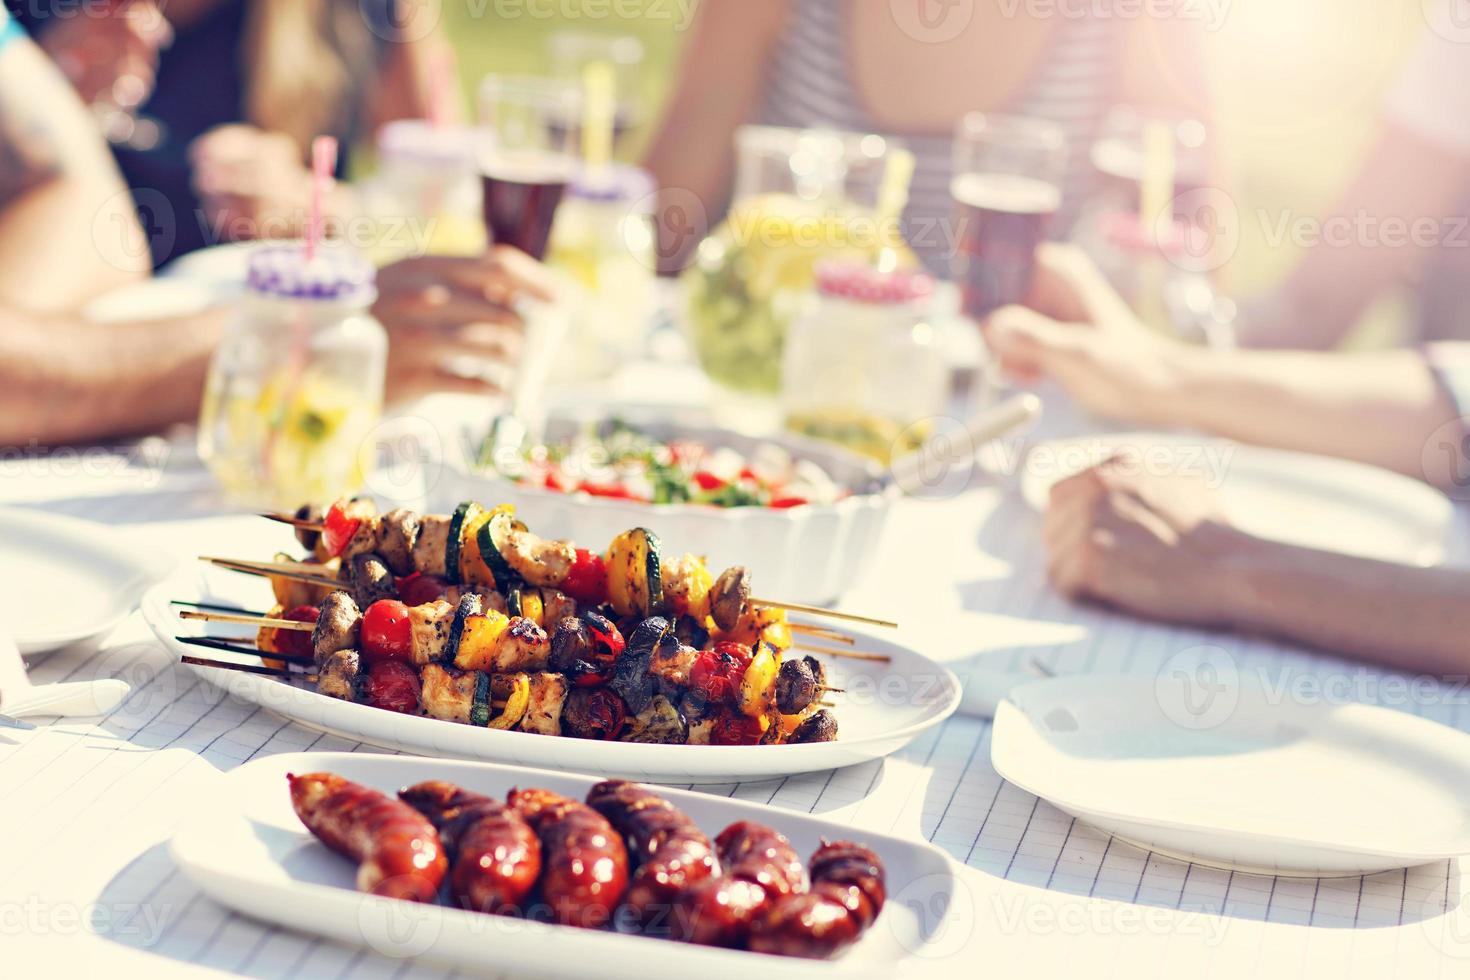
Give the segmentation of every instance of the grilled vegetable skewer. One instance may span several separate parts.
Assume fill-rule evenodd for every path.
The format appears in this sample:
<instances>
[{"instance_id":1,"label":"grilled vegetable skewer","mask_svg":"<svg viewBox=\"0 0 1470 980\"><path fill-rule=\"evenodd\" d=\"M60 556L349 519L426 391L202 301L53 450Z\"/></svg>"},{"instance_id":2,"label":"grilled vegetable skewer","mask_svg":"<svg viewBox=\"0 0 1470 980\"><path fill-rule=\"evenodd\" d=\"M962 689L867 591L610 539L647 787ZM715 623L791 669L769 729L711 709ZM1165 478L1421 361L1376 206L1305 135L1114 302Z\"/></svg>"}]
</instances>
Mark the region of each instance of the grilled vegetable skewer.
<instances>
[{"instance_id":1,"label":"grilled vegetable skewer","mask_svg":"<svg viewBox=\"0 0 1470 980\"><path fill-rule=\"evenodd\" d=\"M665 602L686 606L675 611L713 618L719 629L730 631L749 604L896 628L892 621L799 604L752 598L747 571L737 567L712 580L701 559L688 555L668 561L655 534L644 527L619 534L602 557L563 541L544 539L532 534L507 506L487 510L472 502L461 503L451 515L418 515L401 508L379 516L369 501L355 498L333 502L320 522L320 538L311 544L319 560L338 558L345 564L361 553L376 553L396 576L413 572L445 578L450 584L487 584L510 595L518 585L560 588L580 600L595 603L609 600L620 615L650 616L664 611ZM308 518L266 515L312 533L319 526Z\"/></svg>"}]
</instances>

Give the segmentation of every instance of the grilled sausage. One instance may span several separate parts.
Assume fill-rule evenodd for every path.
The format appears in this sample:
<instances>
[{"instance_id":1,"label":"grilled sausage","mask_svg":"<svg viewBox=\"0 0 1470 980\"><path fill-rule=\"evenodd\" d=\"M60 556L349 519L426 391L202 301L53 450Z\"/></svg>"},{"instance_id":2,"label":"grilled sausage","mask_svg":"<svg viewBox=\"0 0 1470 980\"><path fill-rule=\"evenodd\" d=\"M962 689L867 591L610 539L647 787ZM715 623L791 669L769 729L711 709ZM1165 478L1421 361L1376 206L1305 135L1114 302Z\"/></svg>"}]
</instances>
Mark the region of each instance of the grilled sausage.
<instances>
[{"instance_id":1,"label":"grilled sausage","mask_svg":"<svg viewBox=\"0 0 1470 980\"><path fill-rule=\"evenodd\" d=\"M442 781L429 781L401 790L398 797L429 819L438 831L451 862L450 893L464 908L491 914L510 914L522 911L543 867L539 838L517 811L501 802Z\"/></svg>"},{"instance_id":2,"label":"grilled sausage","mask_svg":"<svg viewBox=\"0 0 1470 980\"><path fill-rule=\"evenodd\" d=\"M774 829L746 820L728 826L715 840L724 874L687 890L680 898L676 921L679 937L698 944L733 947L743 945L754 922L763 915L771 904L784 896L807 892L806 875L799 858L786 838Z\"/></svg>"},{"instance_id":3,"label":"grilled sausage","mask_svg":"<svg viewBox=\"0 0 1470 980\"><path fill-rule=\"evenodd\" d=\"M311 833L332 850L358 863L357 888L370 894L421 902L432 902L447 871L447 862L434 827L409 805L377 791L329 773L298 775L288 774L293 809Z\"/></svg>"},{"instance_id":4,"label":"grilled sausage","mask_svg":"<svg viewBox=\"0 0 1470 980\"><path fill-rule=\"evenodd\" d=\"M721 630L730 631L737 626L749 600L751 592L749 571L742 566L732 566L720 574L710 589L710 615Z\"/></svg>"},{"instance_id":5,"label":"grilled sausage","mask_svg":"<svg viewBox=\"0 0 1470 980\"><path fill-rule=\"evenodd\" d=\"M357 647L360 615L359 607L347 592L338 590L329 594L322 600L317 624L312 633L312 648L317 667L321 668L331 654L339 650Z\"/></svg>"},{"instance_id":6,"label":"grilled sausage","mask_svg":"<svg viewBox=\"0 0 1470 980\"><path fill-rule=\"evenodd\" d=\"M885 873L881 860L870 849L848 841L823 842L810 861L811 890L808 894L787 896L776 901L751 929L749 948L754 951L807 958L828 958L857 941L879 915L886 899Z\"/></svg>"},{"instance_id":7,"label":"grilled sausage","mask_svg":"<svg viewBox=\"0 0 1470 980\"><path fill-rule=\"evenodd\" d=\"M687 815L661 796L636 783L611 780L596 784L588 794L587 803L604 816L626 840L631 864L635 869L625 901L636 920L649 926L658 914L669 912L681 892L718 874L718 864L710 840ZM660 932L668 928L667 924L659 923Z\"/></svg>"},{"instance_id":8,"label":"grilled sausage","mask_svg":"<svg viewBox=\"0 0 1470 980\"><path fill-rule=\"evenodd\" d=\"M608 922L628 886L628 858L623 840L602 815L583 803L543 789L512 790L507 800L535 830L542 846L541 895L558 923L598 929Z\"/></svg>"},{"instance_id":9,"label":"grilled sausage","mask_svg":"<svg viewBox=\"0 0 1470 980\"><path fill-rule=\"evenodd\" d=\"M397 599L397 589L393 575L381 557L374 553L365 553L354 556L350 562L352 590L354 600L360 608L365 610L375 602L381 599Z\"/></svg>"},{"instance_id":10,"label":"grilled sausage","mask_svg":"<svg viewBox=\"0 0 1470 980\"><path fill-rule=\"evenodd\" d=\"M415 571L413 549L419 533L419 516L406 508L397 508L383 515L378 521L376 531L375 552L380 556L387 567L395 576L406 576Z\"/></svg>"}]
</instances>

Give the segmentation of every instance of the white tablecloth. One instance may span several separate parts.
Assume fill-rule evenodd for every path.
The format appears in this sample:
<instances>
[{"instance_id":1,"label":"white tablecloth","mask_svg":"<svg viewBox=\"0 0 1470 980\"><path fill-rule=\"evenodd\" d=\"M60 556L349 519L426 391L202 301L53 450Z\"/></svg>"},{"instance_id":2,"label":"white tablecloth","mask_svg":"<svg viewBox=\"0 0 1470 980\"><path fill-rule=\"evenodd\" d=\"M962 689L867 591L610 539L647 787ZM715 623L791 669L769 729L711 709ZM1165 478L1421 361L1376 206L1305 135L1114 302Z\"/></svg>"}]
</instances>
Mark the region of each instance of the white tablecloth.
<instances>
[{"instance_id":1,"label":"white tablecloth","mask_svg":"<svg viewBox=\"0 0 1470 980\"><path fill-rule=\"evenodd\" d=\"M945 850L962 869L962 902L947 911L948 929L920 954L925 973L941 976L1010 975L1076 977L1220 976L1470 977L1470 917L1465 869L1452 862L1361 878L1314 880L1234 874L1170 860L1103 836L1000 779L989 765L989 723L957 716L891 759L839 771L704 789L828 816L856 827L922 836ZM42 722L35 731L0 730L0 957L6 976L158 976L205 969L258 977L437 976L436 970L253 923L203 898L174 868L166 844L180 818L222 772L263 754L308 749L360 749L355 743L309 731L260 709L225 698L176 667L135 613L96 652L60 651L33 664L35 683L116 675L135 685L128 702L98 722ZM1004 481L977 475L969 490L947 500L903 503L884 544L889 577L854 598L857 604L903 618L907 640L964 671L969 662L1018 669L1032 655L1058 671L1154 671L1171 654L1204 641L1224 646L1245 666L1360 682L1383 675L1360 666L1263 642L1150 625L1063 602L1046 589L1037 541L1038 521ZM88 518L136 532L187 562L200 553L265 554L288 533L243 515L223 519L207 477L189 452L153 448L87 467L9 460L0 463L0 502ZM1405 710L1470 730L1464 691L1436 687ZM0 565L6 575L25 574L5 559L0 541Z\"/></svg>"}]
</instances>

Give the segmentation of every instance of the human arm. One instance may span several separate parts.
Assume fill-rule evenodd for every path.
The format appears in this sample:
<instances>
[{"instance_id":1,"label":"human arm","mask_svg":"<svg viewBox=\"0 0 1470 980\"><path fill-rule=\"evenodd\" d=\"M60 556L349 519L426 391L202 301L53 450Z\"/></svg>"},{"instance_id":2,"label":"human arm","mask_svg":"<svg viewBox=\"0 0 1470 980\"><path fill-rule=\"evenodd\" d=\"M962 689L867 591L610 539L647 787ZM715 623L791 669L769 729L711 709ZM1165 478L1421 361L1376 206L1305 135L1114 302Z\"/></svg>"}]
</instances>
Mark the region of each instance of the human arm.
<instances>
[{"instance_id":1,"label":"human arm","mask_svg":"<svg viewBox=\"0 0 1470 980\"><path fill-rule=\"evenodd\" d=\"M681 269L705 230L688 224L703 216L687 214L688 201L698 201L706 217L720 214L727 199L732 172L734 132L752 117L759 105L768 55L785 21L790 0L746 0L740 3L702 3L685 48L673 93L644 162L661 188L658 216L660 272L671 273Z\"/></svg>"},{"instance_id":2,"label":"human arm","mask_svg":"<svg viewBox=\"0 0 1470 980\"><path fill-rule=\"evenodd\" d=\"M1036 276L1027 307L1008 307L994 313L983 326L988 343L1005 368L1022 378L1053 377L1088 409L1129 423L1150 426L1188 426L1249 443L1341 457L1393 469L1444 487L1458 477L1455 455L1425 451L1439 431L1459 415L1422 354L1405 350L1355 353L1213 350L1184 345L1144 327L1088 261L1072 248L1048 245L1038 251Z\"/></svg>"},{"instance_id":3,"label":"human arm","mask_svg":"<svg viewBox=\"0 0 1470 980\"><path fill-rule=\"evenodd\" d=\"M1117 458L1062 481L1053 488L1044 525L1050 579L1063 595L1100 602L1130 613L1179 623L1270 635L1328 651L1374 660L1395 668L1439 675L1465 675L1470 667L1470 570L1406 566L1265 540L1231 526L1207 484L1184 475L1149 475Z\"/></svg>"},{"instance_id":4,"label":"human arm","mask_svg":"<svg viewBox=\"0 0 1470 980\"><path fill-rule=\"evenodd\" d=\"M27 39L17 39L0 48L0 309L51 311L69 309L101 293L145 276L151 265L148 247L138 226L133 201L92 121L66 80L40 50Z\"/></svg>"},{"instance_id":5,"label":"human arm","mask_svg":"<svg viewBox=\"0 0 1470 980\"><path fill-rule=\"evenodd\" d=\"M38 314L0 306L0 445L47 444L87 441L151 431L197 417L209 360L233 311L223 308L184 317L120 323L92 323L75 313ZM480 258L428 257L405 260L379 270L379 299L372 309L389 333L388 396L399 399L428 390L490 391L501 385L520 348L522 324L514 309L518 296L549 300L553 289L546 270L524 254L503 246Z\"/></svg>"}]
</instances>

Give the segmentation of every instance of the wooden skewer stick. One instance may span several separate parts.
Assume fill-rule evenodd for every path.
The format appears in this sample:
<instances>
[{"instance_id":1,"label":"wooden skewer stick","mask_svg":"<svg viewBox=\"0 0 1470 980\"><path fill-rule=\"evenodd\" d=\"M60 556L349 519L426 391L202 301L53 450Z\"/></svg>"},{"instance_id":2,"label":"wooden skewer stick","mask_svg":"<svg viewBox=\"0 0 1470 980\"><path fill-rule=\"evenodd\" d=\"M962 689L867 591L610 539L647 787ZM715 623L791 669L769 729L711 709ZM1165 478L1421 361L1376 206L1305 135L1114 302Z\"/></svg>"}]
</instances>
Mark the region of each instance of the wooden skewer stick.
<instances>
[{"instance_id":1,"label":"wooden skewer stick","mask_svg":"<svg viewBox=\"0 0 1470 980\"><path fill-rule=\"evenodd\" d=\"M320 521L313 521L279 513L261 513L260 516L270 520L309 530L320 531L324 530L324 524Z\"/></svg>"},{"instance_id":2,"label":"wooden skewer stick","mask_svg":"<svg viewBox=\"0 0 1470 980\"><path fill-rule=\"evenodd\" d=\"M169 604L196 609L209 610L221 612L230 612L251 615L264 615L264 612L255 612L239 606L179 600L171 600Z\"/></svg>"},{"instance_id":3,"label":"wooden skewer stick","mask_svg":"<svg viewBox=\"0 0 1470 980\"><path fill-rule=\"evenodd\" d=\"M316 624L307 622L260 616L189 610L180 610L179 615L181 619L245 624L260 627L306 631L311 631L315 629Z\"/></svg>"},{"instance_id":4,"label":"wooden skewer stick","mask_svg":"<svg viewBox=\"0 0 1470 980\"><path fill-rule=\"evenodd\" d=\"M849 645L855 644L856 639L850 635L837 630L819 626L812 624L788 622L787 626L793 633L806 634Z\"/></svg>"},{"instance_id":5,"label":"wooden skewer stick","mask_svg":"<svg viewBox=\"0 0 1470 980\"><path fill-rule=\"evenodd\" d=\"M817 704L821 707L828 708L836 706L832 701L818 701Z\"/></svg>"},{"instance_id":6,"label":"wooden skewer stick","mask_svg":"<svg viewBox=\"0 0 1470 980\"><path fill-rule=\"evenodd\" d=\"M775 608L817 616L822 616L896 629L898 625L896 622L802 604L782 602L768 599L752 597L749 601L754 605Z\"/></svg>"},{"instance_id":7,"label":"wooden skewer stick","mask_svg":"<svg viewBox=\"0 0 1470 980\"><path fill-rule=\"evenodd\" d=\"M892 658L888 655L858 651L838 649L811 645L794 645L793 649L801 650L829 656L879 662L891 662Z\"/></svg>"},{"instance_id":8,"label":"wooden skewer stick","mask_svg":"<svg viewBox=\"0 0 1470 980\"><path fill-rule=\"evenodd\" d=\"M186 644L233 653L310 666L314 666L315 662L313 657L261 651L255 647L253 640L207 637L177 636L177 640ZM237 645L249 642L249 646Z\"/></svg>"},{"instance_id":9,"label":"wooden skewer stick","mask_svg":"<svg viewBox=\"0 0 1470 980\"><path fill-rule=\"evenodd\" d=\"M304 680L309 683L315 683L319 677L314 673L304 673L282 668L275 668L249 664L235 663L188 656L183 656L180 661L187 664L242 672Z\"/></svg>"},{"instance_id":10,"label":"wooden skewer stick","mask_svg":"<svg viewBox=\"0 0 1470 980\"><path fill-rule=\"evenodd\" d=\"M283 566L278 563L247 561L207 556L200 556L201 560L235 571L251 574L289 579L335 589L343 587L343 583L339 580L320 575L308 574L292 570L289 566Z\"/></svg>"}]
</instances>

